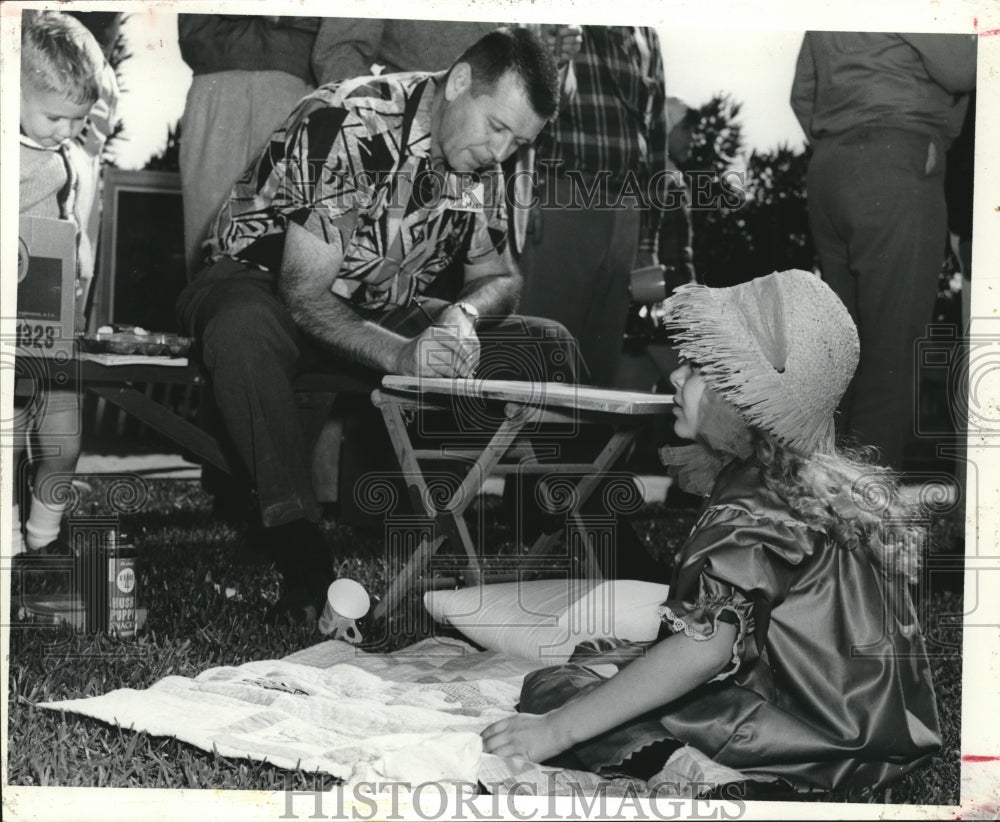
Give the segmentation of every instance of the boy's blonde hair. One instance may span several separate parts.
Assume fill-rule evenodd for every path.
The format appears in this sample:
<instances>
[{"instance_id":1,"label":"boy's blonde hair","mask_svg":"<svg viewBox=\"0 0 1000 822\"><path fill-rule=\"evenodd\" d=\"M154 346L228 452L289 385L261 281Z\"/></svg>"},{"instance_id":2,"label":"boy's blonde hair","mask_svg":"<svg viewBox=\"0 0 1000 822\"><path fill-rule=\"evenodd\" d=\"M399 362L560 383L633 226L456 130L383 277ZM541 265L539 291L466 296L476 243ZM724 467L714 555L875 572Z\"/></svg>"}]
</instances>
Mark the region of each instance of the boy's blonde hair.
<instances>
[{"instance_id":1,"label":"boy's blonde hair","mask_svg":"<svg viewBox=\"0 0 1000 822\"><path fill-rule=\"evenodd\" d=\"M70 102L83 105L95 103L99 99L105 62L104 56L97 41L84 25L70 16L57 12L38 12L25 10L22 14L21 51L21 83L23 89L27 84L37 91L57 93Z\"/></svg>"}]
</instances>

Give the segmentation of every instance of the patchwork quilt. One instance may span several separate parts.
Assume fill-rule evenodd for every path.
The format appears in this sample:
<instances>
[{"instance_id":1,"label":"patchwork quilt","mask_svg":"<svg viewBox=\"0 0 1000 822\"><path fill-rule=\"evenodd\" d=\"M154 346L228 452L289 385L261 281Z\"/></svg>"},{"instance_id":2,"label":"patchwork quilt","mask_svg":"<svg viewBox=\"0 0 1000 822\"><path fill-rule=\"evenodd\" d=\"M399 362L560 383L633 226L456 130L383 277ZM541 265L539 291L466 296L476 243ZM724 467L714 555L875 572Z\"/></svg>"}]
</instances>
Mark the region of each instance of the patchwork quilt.
<instances>
[{"instance_id":1,"label":"patchwork quilt","mask_svg":"<svg viewBox=\"0 0 1000 822\"><path fill-rule=\"evenodd\" d=\"M285 658L210 669L193 678L169 675L145 690L120 689L99 696L39 704L43 708L82 714L130 730L171 737L224 756L264 760L280 767L325 772L349 784L362 782L441 783L494 793L534 786L534 795L564 795L597 790L643 797L652 789L684 795L686 784L722 783L741 779L740 773L721 767L691 747L680 748L649 783L625 777L609 779L591 773L546 767L519 757L500 757L484 753L479 733L491 723L515 711L523 678L539 664L476 648L457 639L429 638L391 654L368 654L343 641L326 641Z\"/></svg>"}]
</instances>

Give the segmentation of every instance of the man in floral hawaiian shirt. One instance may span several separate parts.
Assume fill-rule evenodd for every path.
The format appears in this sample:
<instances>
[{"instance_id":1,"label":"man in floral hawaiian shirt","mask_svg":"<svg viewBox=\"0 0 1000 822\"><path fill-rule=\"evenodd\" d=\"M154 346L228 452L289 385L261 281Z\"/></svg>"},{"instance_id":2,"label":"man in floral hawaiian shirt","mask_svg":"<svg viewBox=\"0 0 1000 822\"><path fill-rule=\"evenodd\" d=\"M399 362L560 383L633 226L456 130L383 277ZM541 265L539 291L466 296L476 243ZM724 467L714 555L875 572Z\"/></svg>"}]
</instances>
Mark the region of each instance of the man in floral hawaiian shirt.
<instances>
[{"instance_id":1,"label":"man in floral hawaiian shirt","mask_svg":"<svg viewBox=\"0 0 1000 822\"><path fill-rule=\"evenodd\" d=\"M298 418L292 385L296 374L318 368L430 376L516 376L489 368L490 348L499 349L497 329L509 323L515 334L572 344L565 331L552 323L508 316L516 304L520 282L506 255L506 206L499 164L520 146L530 143L557 108L557 75L551 52L524 28L492 32L469 48L447 72L384 75L325 85L303 99L234 188L215 223L210 244L212 264L195 278L178 302L183 327L197 338L224 427L256 491L264 544L270 548L285 584L278 610L309 619L324 598L331 566L319 528L320 508L312 488L304 433ZM422 296L453 258L464 259L464 282L453 304Z\"/></svg>"}]
</instances>

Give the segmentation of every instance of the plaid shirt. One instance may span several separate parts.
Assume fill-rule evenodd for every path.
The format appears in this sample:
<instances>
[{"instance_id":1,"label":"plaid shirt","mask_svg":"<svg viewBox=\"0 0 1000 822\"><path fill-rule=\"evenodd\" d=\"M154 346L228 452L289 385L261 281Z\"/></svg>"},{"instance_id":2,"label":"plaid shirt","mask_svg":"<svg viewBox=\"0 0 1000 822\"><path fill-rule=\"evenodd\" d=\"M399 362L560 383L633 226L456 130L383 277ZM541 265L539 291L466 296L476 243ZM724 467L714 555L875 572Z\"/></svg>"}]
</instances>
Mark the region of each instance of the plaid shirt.
<instances>
[{"instance_id":1,"label":"plaid shirt","mask_svg":"<svg viewBox=\"0 0 1000 822\"><path fill-rule=\"evenodd\" d=\"M562 161L561 170L577 170L590 175L605 170L610 171L613 183L620 183L631 171L643 186L652 174L667 167L669 133L663 65L658 35L651 27L584 26L582 48L574 59L571 73L568 80L558 118L543 131L538 140L537 157L539 161ZM644 223L642 247L647 251L655 248L660 215L655 212Z\"/></svg>"}]
</instances>

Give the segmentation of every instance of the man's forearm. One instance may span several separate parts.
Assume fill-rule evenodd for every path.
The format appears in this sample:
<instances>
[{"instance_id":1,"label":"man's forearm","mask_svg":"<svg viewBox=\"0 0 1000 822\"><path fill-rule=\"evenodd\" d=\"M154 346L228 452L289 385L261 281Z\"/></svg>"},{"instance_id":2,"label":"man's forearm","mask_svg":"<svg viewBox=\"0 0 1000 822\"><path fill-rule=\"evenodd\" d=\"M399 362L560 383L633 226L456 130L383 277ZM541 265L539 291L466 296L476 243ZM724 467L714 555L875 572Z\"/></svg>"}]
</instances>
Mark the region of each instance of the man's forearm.
<instances>
[{"instance_id":1,"label":"man's forearm","mask_svg":"<svg viewBox=\"0 0 1000 822\"><path fill-rule=\"evenodd\" d=\"M457 309L445 319L438 318L437 328L431 328L412 338L404 337L360 317L349 304L332 292L342 261L338 247L320 240L293 222L287 230L278 291L295 323L304 333L337 356L384 373L436 376L469 376L478 358L478 342L470 319ZM515 303L520 277L495 259L490 265L466 266L466 283L459 298L472 304L484 315L509 313Z\"/></svg>"},{"instance_id":2,"label":"man's forearm","mask_svg":"<svg viewBox=\"0 0 1000 822\"><path fill-rule=\"evenodd\" d=\"M481 314L485 316L492 315L497 316L511 314L516 307L520 292L520 279L504 276L475 281L466 285L461 289L455 302L468 302L476 306Z\"/></svg>"},{"instance_id":3,"label":"man's forearm","mask_svg":"<svg viewBox=\"0 0 1000 822\"><path fill-rule=\"evenodd\" d=\"M336 355L370 368L389 373L398 369L400 354L408 340L359 316L353 309L330 290L339 272L341 260L332 247L319 240L297 225L289 225L279 281L279 292L295 323L303 332Z\"/></svg>"},{"instance_id":4,"label":"man's forearm","mask_svg":"<svg viewBox=\"0 0 1000 822\"><path fill-rule=\"evenodd\" d=\"M310 300L298 300L285 287L282 295L288 306L293 319L302 331L337 356L384 373L392 373L398 370L398 361L400 354L408 339L362 318L336 295L328 292Z\"/></svg>"},{"instance_id":5,"label":"man's forearm","mask_svg":"<svg viewBox=\"0 0 1000 822\"><path fill-rule=\"evenodd\" d=\"M477 271L475 267L466 266L465 281L455 301L471 302L483 316L500 316L512 313L516 308L520 295L522 278L508 250L503 256L503 267L498 266L485 271Z\"/></svg>"}]
</instances>

